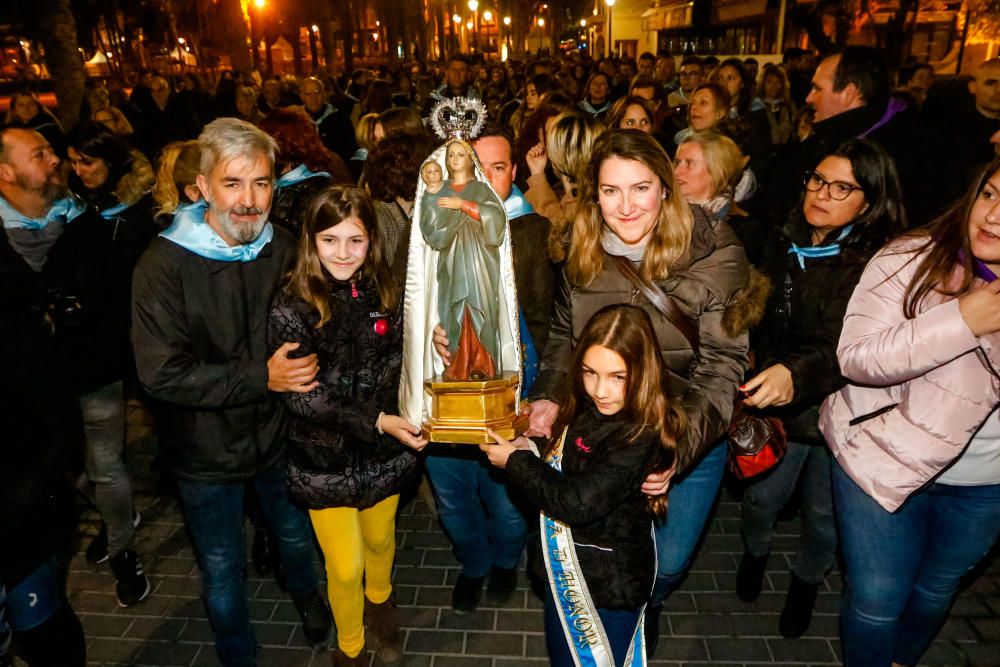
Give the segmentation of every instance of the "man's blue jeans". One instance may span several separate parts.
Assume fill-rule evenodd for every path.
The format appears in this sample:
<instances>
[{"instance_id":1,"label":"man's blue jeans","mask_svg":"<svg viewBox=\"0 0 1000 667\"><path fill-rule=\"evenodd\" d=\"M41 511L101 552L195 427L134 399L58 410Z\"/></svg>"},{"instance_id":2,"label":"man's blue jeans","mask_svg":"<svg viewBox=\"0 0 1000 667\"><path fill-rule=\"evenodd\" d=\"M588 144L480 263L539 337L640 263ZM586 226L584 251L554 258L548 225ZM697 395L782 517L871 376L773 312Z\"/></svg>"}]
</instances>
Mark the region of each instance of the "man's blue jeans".
<instances>
[{"instance_id":1,"label":"man's blue jeans","mask_svg":"<svg viewBox=\"0 0 1000 667\"><path fill-rule=\"evenodd\" d=\"M945 620L962 577L987 554L1000 532L1000 485L966 487L933 483L913 495L897 512L889 513L857 486L835 462L833 474L833 489L842 549L846 566L847 586L842 600L840 619L844 663L848 667L887 667L893 662L915 666Z\"/></svg>"},{"instance_id":2,"label":"man's blue jeans","mask_svg":"<svg viewBox=\"0 0 1000 667\"><path fill-rule=\"evenodd\" d=\"M256 643L250 620L243 579L246 562L243 507L245 482L207 483L182 479L178 481L179 498L203 579L203 597L215 637L216 649L223 666L241 667L255 665ZM314 566L314 548L309 520L305 512L291 503L285 488L283 464L279 463L248 481L256 490L265 519L277 539L281 557L288 574L288 589L294 600L302 599L318 591L319 585Z\"/></svg>"},{"instance_id":3,"label":"man's blue jeans","mask_svg":"<svg viewBox=\"0 0 1000 667\"><path fill-rule=\"evenodd\" d=\"M507 569L516 569L526 542L527 529L524 516L511 500L502 472L492 468L477 447L462 446L451 451L437 447L426 459L426 467L431 481L440 519L462 566L462 574L469 577L482 577L488 574L492 566Z\"/></svg>"},{"instance_id":4,"label":"man's blue jeans","mask_svg":"<svg viewBox=\"0 0 1000 667\"><path fill-rule=\"evenodd\" d=\"M655 524L658 571L650 606L661 606L669 594L678 587L686 575L718 494L726 462L727 446L724 440L715 444L705 457L681 480L672 484L668 494L669 501L666 521Z\"/></svg>"}]
</instances>

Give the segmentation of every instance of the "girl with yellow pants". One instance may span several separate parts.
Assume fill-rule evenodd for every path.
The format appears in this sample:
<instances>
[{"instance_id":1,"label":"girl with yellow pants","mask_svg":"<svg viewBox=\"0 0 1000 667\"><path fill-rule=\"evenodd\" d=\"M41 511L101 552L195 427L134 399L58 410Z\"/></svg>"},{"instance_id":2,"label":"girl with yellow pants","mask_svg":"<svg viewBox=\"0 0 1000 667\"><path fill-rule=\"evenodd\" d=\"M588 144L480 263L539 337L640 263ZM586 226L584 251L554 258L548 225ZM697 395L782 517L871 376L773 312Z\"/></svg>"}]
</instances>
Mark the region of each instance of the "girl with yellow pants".
<instances>
[{"instance_id":1,"label":"girl with yellow pants","mask_svg":"<svg viewBox=\"0 0 1000 667\"><path fill-rule=\"evenodd\" d=\"M402 656L402 644L394 607L390 577L395 552L394 529L400 490L418 468L413 452L427 445L418 428L395 414L402 352L401 300L385 259L372 202L362 189L333 185L317 194L304 222L297 261L272 309L269 324L270 354L282 349L289 363L301 363L305 385L281 396L293 415L289 438L287 482L291 498L308 508L326 563L329 597L337 630L338 649L333 656L334 667L346 667L367 664L365 626L367 622L376 654L383 663L397 662Z\"/></svg>"}]
</instances>

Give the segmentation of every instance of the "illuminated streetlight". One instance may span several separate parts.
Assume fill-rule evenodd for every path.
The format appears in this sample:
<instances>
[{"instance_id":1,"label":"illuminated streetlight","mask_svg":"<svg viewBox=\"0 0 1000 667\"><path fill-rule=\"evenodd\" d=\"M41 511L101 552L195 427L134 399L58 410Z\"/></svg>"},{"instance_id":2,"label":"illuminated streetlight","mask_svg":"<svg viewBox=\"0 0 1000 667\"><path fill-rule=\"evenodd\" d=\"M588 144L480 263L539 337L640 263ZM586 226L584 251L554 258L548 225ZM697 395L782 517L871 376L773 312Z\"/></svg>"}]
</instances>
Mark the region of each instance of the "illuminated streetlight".
<instances>
[{"instance_id":1,"label":"illuminated streetlight","mask_svg":"<svg viewBox=\"0 0 1000 667\"><path fill-rule=\"evenodd\" d=\"M372 36L373 41L378 41L379 37L379 36L378 32L374 32L373 31Z\"/></svg>"},{"instance_id":2,"label":"illuminated streetlight","mask_svg":"<svg viewBox=\"0 0 1000 667\"><path fill-rule=\"evenodd\" d=\"M580 26L582 27L586 27L587 23L586 19L581 19L580 22Z\"/></svg>"},{"instance_id":3,"label":"illuminated streetlight","mask_svg":"<svg viewBox=\"0 0 1000 667\"><path fill-rule=\"evenodd\" d=\"M472 20L468 20L466 24L466 28L469 30L472 30L474 25Z\"/></svg>"},{"instance_id":4,"label":"illuminated streetlight","mask_svg":"<svg viewBox=\"0 0 1000 667\"><path fill-rule=\"evenodd\" d=\"M375 24L376 24L377 27L380 27L381 23L380 24L380 20L376 20Z\"/></svg>"},{"instance_id":5,"label":"illuminated streetlight","mask_svg":"<svg viewBox=\"0 0 1000 667\"><path fill-rule=\"evenodd\" d=\"M452 17L453 22L457 24L461 22L461 18L458 14L454 14Z\"/></svg>"},{"instance_id":6,"label":"illuminated streetlight","mask_svg":"<svg viewBox=\"0 0 1000 667\"><path fill-rule=\"evenodd\" d=\"M185 40L183 37L179 37L177 40L180 45L181 43L181 45L185 44Z\"/></svg>"},{"instance_id":7,"label":"illuminated streetlight","mask_svg":"<svg viewBox=\"0 0 1000 667\"><path fill-rule=\"evenodd\" d=\"M254 5L259 9L265 8L266 0L254 0Z\"/></svg>"},{"instance_id":8,"label":"illuminated streetlight","mask_svg":"<svg viewBox=\"0 0 1000 667\"><path fill-rule=\"evenodd\" d=\"M312 32L314 33L318 33L319 29L318 25L314 24L311 27Z\"/></svg>"},{"instance_id":9,"label":"illuminated streetlight","mask_svg":"<svg viewBox=\"0 0 1000 667\"><path fill-rule=\"evenodd\" d=\"M492 21L493 19L493 15L491 11L489 10L485 10L482 15L484 20L488 22Z\"/></svg>"},{"instance_id":10,"label":"illuminated streetlight","mask_svg":"<svg viewBox=\"0 0 1000 667\"><path fill-rule=\"evenodd\" d=\"M477 11L479 5L478 0L468 0L468 3L467 3L469 10L473 12Z\"/></svg>"},{"instance_id":11,"label":"illuminated streetlight","mask_svg":"<svg viewBox=\"0 0 1000 667\"><path fill-rule=\"evenodd\" d=\"M503 18L503 22L505 26L510 26L511 24L511 18L510 16L506 16Z\"/></svg>"},{"instance_id":12,"label":"illuminated streetlight","mask_svg":"<svg viewBox=\"0 0 1000 667\"><path fill-rule=\"evenodd\" d=\"M543 28L544 28L545 24L545 19L540 17L537 22L538 27Z\"/></svg>"}]
</instances>

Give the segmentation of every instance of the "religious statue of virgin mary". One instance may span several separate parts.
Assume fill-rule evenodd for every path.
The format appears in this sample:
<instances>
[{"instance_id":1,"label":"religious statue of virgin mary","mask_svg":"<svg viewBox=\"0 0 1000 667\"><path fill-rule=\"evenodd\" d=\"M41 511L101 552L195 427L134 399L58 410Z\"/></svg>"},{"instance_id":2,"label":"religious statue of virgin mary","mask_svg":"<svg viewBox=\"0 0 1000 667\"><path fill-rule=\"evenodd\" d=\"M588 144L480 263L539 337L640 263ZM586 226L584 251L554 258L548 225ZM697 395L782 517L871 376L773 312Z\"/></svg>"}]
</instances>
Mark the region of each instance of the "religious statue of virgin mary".
<instances>
[{"instance_id":1,"label":"religious statue of virgin mary","mask_svg":"<svg viewBox=\"0 0 1000 667\"><path fill-rule=\"evenodd\" d=\"M431 394L425 388L425 383L465 383L520 378L521 364L517 306L508 222L503 203L488 182L469 142L484 123L486 113L480 101L461 98L441 101L433 110L430 124L447 141L422 163L413 213L404 301L404 346L400 398L401 415L415 424L424 423L433 411ZM432 344L433 329L439 324L444 330L449 342L450 365L446 366Z\"/></svg>"}]
</instances>

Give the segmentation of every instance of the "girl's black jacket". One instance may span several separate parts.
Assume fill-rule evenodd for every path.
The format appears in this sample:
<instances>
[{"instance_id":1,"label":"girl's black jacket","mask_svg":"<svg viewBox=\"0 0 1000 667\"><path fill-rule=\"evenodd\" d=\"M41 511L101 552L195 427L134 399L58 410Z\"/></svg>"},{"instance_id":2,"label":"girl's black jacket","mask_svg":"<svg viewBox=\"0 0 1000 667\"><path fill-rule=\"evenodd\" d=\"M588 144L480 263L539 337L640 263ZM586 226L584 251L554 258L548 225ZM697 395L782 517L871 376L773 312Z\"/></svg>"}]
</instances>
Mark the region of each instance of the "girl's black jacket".
<instances>
[{"instance_id":1,"label":"girl's black jacket","mask_svg":"<svg viewBox=\"0 0 1000 667\"><path fill-rule=\"evenodd\" d=\"M299 357L315 353L319 364L318 387L307 394L285 393L280 396L292 415L288 452L290 493L296 501L310 508L348 506L363 509L397 492L417 466L412 451L387 434L379 434L375 426L379 413L398 414L398 390L402 361L402 307L384 313L373 281L338 281L327 276L331 318L317 330L318 314L312 306L283 289L272 307L268 330L269 354L286 341L298 342L301 346L288 356Z\"/></svg>"},{"instance_id":2,"label":"girl's black jacket","mask_svg":"<svg viewBox=\"0 0 1000 667\"><path fill-rule=\"evenodd\" d=\"M566 524L572 529L579 564L596 607L608 609L637 609L649 599L655 574L655 547L651 531L653 516L640 489L642 482L660 461L661 447L658 434L648 428L630 443L635 426L621 415L603 416L592 405L583 409L568 430L562 453L562 472L557 471L529 451L519 450L510 455L506 469L511 481L522 494L550 517ZM541 580L548 581L537 541L531 567Z\"/></svg>"}]
</instances>

